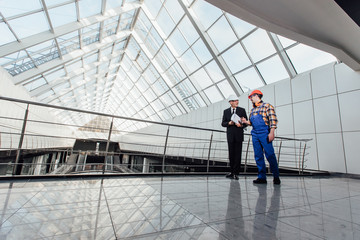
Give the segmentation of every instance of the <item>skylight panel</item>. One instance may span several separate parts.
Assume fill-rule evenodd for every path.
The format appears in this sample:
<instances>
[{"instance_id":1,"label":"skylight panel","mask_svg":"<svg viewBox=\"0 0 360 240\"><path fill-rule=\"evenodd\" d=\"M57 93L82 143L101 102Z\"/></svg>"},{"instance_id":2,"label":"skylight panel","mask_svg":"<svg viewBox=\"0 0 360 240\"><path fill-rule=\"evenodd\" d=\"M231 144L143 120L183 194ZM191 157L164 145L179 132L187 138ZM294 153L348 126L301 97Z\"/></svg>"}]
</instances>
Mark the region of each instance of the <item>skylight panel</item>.
<instances>
[{"instance_id":1,"label":"skylight panel","mask_svg":"<svg viewBox=\"0 0 360 240\"><path fill-rule=\"evenodd\" d=\"M150 65L145 71L143 74L145 79L149 84L153 84L160 76L157 72L155 68L154 69L153 65Z\"/></svg>"},{"instance_id":2,"label":"skylight panel","mask_svg":"<svg viewBox=\"0 0 360 240\"><path fill-rule=\"evenodd\" d=\"M175 29L173 33L170 35L169 40L172 46L173 46L173 50L174 50L176 54L175 56L178 57L182 55L189 47L189 46L185 39L178 29Z\"/></svg>"},{"instance_id":3,"label":"skylight panel","mask_svg":"<svg viewBox=\"0 0 360 240\"><path fill-rule=\"evenodd\" d=\"M228 67L232 73L235 73L251 65L251 62L243 48L240 44L236 44L221 55L225 62Z\"/></svg>"},{"instance_id":4,"label":"skylight panel","mask_svg":"<svg viewBox=\"0 0 360 240\"><path fill-rule=\"evenodd\" d=\"M191 83L189 79L184 80L181 84L177 85L181 91L179 91L181 92L179 93L183 95L183 98L190 96L196 93L197 92L195 88L192 83Z\"/></svg>"},{"instance_id":5,"label":"skylight panel","mask_svg":"<svg viewBox=\"0 0 360 240\"><path fill-rule=\"evenodd\" d=\"M0 29L1 35L0 42L0 46L4 45L11 42L16 41L16 39L15 37L10 30L7 25L3 22L4 23L0 23Z\"/></svg>"},{"instance_id":6,"label":"skylight panel","mask_svg":"<svg viewBox=\"0 0 360 240\"><path fill-rule=\"evenodd\" d=\"M63 35L57 38L57 41L62 54L65 55L75 50L80 48L78 31L75 31L68 34L64 35Z\"/></svg>"},{"instance_id":7,"label":"skylight panel","mask_svg":"<svg viewBox=\"0 0 360 240\"><path fill-rule=\"evenodd\" d=\"M143 77L140 77L137 83L136 84L137 88L141 91L143 92L147 90L149 87L148 83L145 81Z\"/></svg>"},{"instance_id":8,"label":"skylight panel","mask_svg":"<svg viewBox=\"0 0 360 240\"><path fill-rule=\"evenodd\" d=\"M206 88L212 84L214 83L212 81L206 72L202 67L201 69L196 72L192 75L191 74L191 79L192 81L196 81L197 85L201 88L198 90L202 90Z\"/></svg>"},{"instance_id":9,"label":"skylight panel","mask_svg":"<svg viewBox=\"0 0 360 240\"><path fill-rule=\"evenodd\" d=\"M162 8L156 20L159 26L160 26L160 30L164 35L164 36L166 39L173 30L175 26L175 24L171 17L169 15L165 8Z\"/></svg>"},{"instance_id":10,"label":"skylight panel","mask_svg":"<svg viewBox=\"0 0 360 240\"><path fill-rule=\"evenodd\" d=\"M189 51L184 52L186 53L181 57L181 63L186 66L185 70L187 70L189 74L193 72L197 69L201 67L201 63L199 61L196 57L197 56L193 53L192 49L187 50Z\"/></svg>"},{"instance_id":11,"label":"skylight panel","mask_svg":"<svg viewBox=\"0 0 360 240\"><path fill-rule=\"evenodd\" d=\"M132 22L134 17L135 11L136 10L134 10L124 13L122 13L121 18L119 29L120 31L123 30L130 29L131 25Z\"/></svg>"},{"instance_id":12,"label":"skylight panel","mask_svg":"<svg viewBox=\"0 0 360 240\"><path fill-rule=\"evenodd\" d=\"M204 91L206 95L211 102L211 103L215 103L220 101L224 99L224 98L215 86L213 86L211 87L204 90Z\"/></svg>"},{"instance_id":13,"label":"skylight panel","mask_svg":"<svg viewBox=\"0 0 360 240\"><path fill-rule=\"evenodd\" d=\"M75 61L67 65L66 64L66 69L68 73L73 72L71 71L78 70L80 68L82 68L82 61L81 63L80 59L79 59Z\"/></svg>"},{"instance_id":14,"label":"skylight panel","mask_svg":"<svg viewBox=\"0 0 360 240\"><path fill-rule=\"evenodd\" d=\"M254 68L252 67L248 69L239 73L234 76L240 86L243 90L244 92L264 86L264 84Z\"/></svg>"},{"instance_id":15,"label":"skylight panel","mask_svg":"<svg viewBox=\"0 0 360 240\"><path fill-rule=\"evenodd\" d=\"M205 45L202 39L199 38L192 47L193 51L202 64L204 64L211 60L212 58L212 57L208 49Z\"/></svg>"},{"instance_id":16,"label":"skylight panel","mask_svg":"<svg viewBox=\"0 0 360 240\"><path fill-rule=\"evenodd\" d=\"M109 9L118 7L122 6L123 2L123 0L107 0L106 3L106 9Z\"/></svg>"},{"instance_id":17,"label":"skylight panel","mask_svg":"<svg viewBox=\"0 0 360 240\"><path fill-rule=\"evenodd\" d=\"M281 61L280 57L276 54L275 56L265 61L258 64L257 63L257 67L265 82L268 84L281 80L288 78L289 78L289 76L284 66Z\"/></svg>"},{"instance_id":18,"label":"skylight panel","mask_svg":"<svg viewBox=\"0 0 360 240\"><path fill-rule=\"evenodd\" d=\"M77 21L76 8L75 3L71 3L69 4L64 5L54 8L52 8L48 10L50 17L52 25L55 28L72 22L76 22Z\"/></svg>"},{"instance_id":19,"label":"skylight panel","mask_svg":"<svg viewBox=\"0 0 360 240\"><path fill-rule=\"evenodd\" d=\"M179 22L182 17L183 17L184 13L184 12L178 1L179 0L167 0L164 5L167 11L174 21L175 23Z\"/></svg>"},{"instance_id":20,"label":"skylight panel","mask_svg":"<svg viewBox=\"0 0 360 240\"><path fill-rule=\"evenodd\" d=\"M224 16L223 16L207 31L219 52L223 51L225 49L238 40L234 32L230 26L228 22Z\"/></svg>"},{"instance_id":21,"label":"skylight panel","mask_svg":"<svg viewBox=\"0 0 360 240\"><path fill-rule=\"evenodd\" d=\"M179 109L177 105L173 105L172 107L171 105L171 111L177 116L179 116L184 113Z\"/></svg>"},{"instance_id":22,"label":"skylight panel","mask_svg":"<svg viewBox=\"0 0 360 240\"><path fill-rule=\"evenodd\" d=\"M332 55L328 53L322 51L308 46L303 44L299 44L287 50L286 51L289 57L297 72L297 73L301 73L312 69L332 62L337 62L336 58Z\"/></svg>"},{"instance_id":23,"label":"skylight panel","mask_svg":"<svg viewBox=\"0 0 360 240\"><path fill-rule=\"evenodd\" d=\"M200 1L196 1L192 8L201 23L205 29L205 30L209 28L222 14L222 10L210 4L203 0L198 0Z\"/></svg>"},{"instance_id":24,"label":"skylight panel","mask_svg":"<svg viewBox=\"0 0 360 240\"><path fill-rule=\"evenodd\" d=\"M163 71L164 70L165 70L172 65L175 61L175 59L172 54L170 50L164 45L163 46L155 58L157 62L161 65Z\"/></svg>"},{"instance_id":25,"label":"skylight panel","mask_svg":"<svg viewBox=\"0 0 360 240\"><path fill-rule=\"evenodd\" d=\"M219 82L219 81L224 79L225 77L217 64L214 60L212 61L206 65L205 64L205 68L213 82Z\"/></svg>"},{"instance_id":26,"label":"skylight panel","mask_svg":"<svg viewBox=\"0 0 360 240\"><path fill-rule=\"evenodd\" d=\"M178 26L178 28L181 32L185 38L188 44L191 45L200 37L199 35L192 24L187 16L185 16L181 21Z\"/></svg>"},{"instance_id":27,"label":"skylight panel","mask_svg":"<svg viewBox=\"0 0 360 240\"><path fill-rule=\"evenodd\" d=\"M49 31L49 25L45 15L43 11L36 13L17 18L9 21L9 24L11 27L15 32L20 39L22 39L42 32Z\"/></svg>"},{"instance_id":28,"label":"skylight panel","mask_svg":"<svg viewBox=\"0 0 360 240\"><path fill-rule=\"evenodd\" d=\"M286 48L292 45L297 43L297 42L287 38L280 35L277 35L277 36L279 39L283 48Z\"/></svg>"},{"instance_id":29,"label":"skylight panel","mask_svg":"<svg viewBox=\"0 0 360 240\"><path fill-rule=\"evenodd\" d=\"M21 14L27 13L36 10L42 9L42 7L39 0L15 0L17 1L11 0L1 0L0 2L0 6L1 12L6 18Z\"/></svg>"},{"instance_id":30,"label":"skylight panel","mask_svg":"<svg viewBox=\"0 0 360 240\"><path fill-rule=\"evenodd\" d=\"M84 64L87 65L91 63L97 62L98 58L98 53L91 53L90 55L84 56L83 61L84 59Z\"/></svg>"},{"instance_id":31,"label":"skylight panel","mask_svg":"<svg viewBox=\"0 0 360 240\"><path fill-rule=\"evenodd\" d=\"M276 51L266 31L262 29L257 29L257 30L243 40L243 43L253 62L257 62L275 53L276 53Z\"/></svg>"},{"instance_id":32,"label":"skylight panel","mask_svg":"<svg viewBox=\"0 0 360 240\"><path fill-rule=\"evenodd\" d=\"M63 67L60 68L55 70L47 73L45 74L44 75L44 76L48 82L50 82L57 79L61 78L65 76L65 72L63 68Z\"/></svg>"},{"instance_id":33,"label":"skylight panel","mask_svg":"<svg viewBox=\"0 0 360 240\"><path fill-rule=\"evenodd\" d=\"M168 88L165 83L162 79L158 79L158 81L156 81L153 85L153 89L159 97L160 94L161 95L168 90Z\"/></svg>"},{"instance_id":34,"label":"skylight panel","mask_svg":"<svg viewBox=\"0 0 360 240\"><path fill-rule=\"evenodd\" d=\"M174 101L168 94L169 93L166 93L164 94L160 97L160 99L166 106L170 106L176 103Z\"/></svg>"},{"instance_id":35,"label":"skylight panel","mask_svg":"<svg viewBox=\"0 0 360 240\"><path fill-rule=\"evenodd\" d=\"M37 76L35 79L32 79L28 81L23 85L29 92L34 90L41 86L45 85L46 84L47 84L46 80L42 77L38 78Z\"/></svg>"},{"instance_id":36,"label":"skylight panel","mask_svg":"<svg viewBox=\"0 0 360 240\"><path fill-rule=\"evenodd\" d=\"M151 88L149 89L145 92L144 91L144 95L146 99L149 103L155 100L157 96L156 95Z\"/></svg>"},{"instance_id":37,"label":"skylight panel","mask_svg":"<svg viewBox=\"0 0 360 240\"><path fill-rule=\"evenodd\" d=\"M235 34L236 33L238 38L242 38L247 34L256 28L257 27L240 19L232 15L227 13L226 16L229 19L230 23L235 30Z\"/></svg>"},{"instance_id":38,"label":"skylight panel","mask_svg":"<svg viewBox=\"0 0 360 240\"><path fill-rule=\"evenodd\" d=\"M96 0L79 0L79 5L80 17L81 19L84 18L101 13L101 5L102 1Z\"/></svg>"},{"instance_id":39,"label":"skylight panel","mask_svg":"<svg viewBox=\"0 0 360 240\"><path fill-rule=\"evenodd\" d=\"M222 94L225 98L229 97L231 95L236 95L232 88L227 80L225 80L221 82L217 84L217 85L220 90Z\"/></svg>"},{"instance_id":40,"label":"skylight panel","mask_svg":"<svg viewBox=\"0 0 360 240\"><path fill-rule=\"evenodd\" d=\"M157 16L159 12L161 7L162 7L162 1L160 0L153 0L149 1L144 1L144 7L146 7L150 14L153 20L154 19L157 17Z\"/></svg>"}]
</instances>

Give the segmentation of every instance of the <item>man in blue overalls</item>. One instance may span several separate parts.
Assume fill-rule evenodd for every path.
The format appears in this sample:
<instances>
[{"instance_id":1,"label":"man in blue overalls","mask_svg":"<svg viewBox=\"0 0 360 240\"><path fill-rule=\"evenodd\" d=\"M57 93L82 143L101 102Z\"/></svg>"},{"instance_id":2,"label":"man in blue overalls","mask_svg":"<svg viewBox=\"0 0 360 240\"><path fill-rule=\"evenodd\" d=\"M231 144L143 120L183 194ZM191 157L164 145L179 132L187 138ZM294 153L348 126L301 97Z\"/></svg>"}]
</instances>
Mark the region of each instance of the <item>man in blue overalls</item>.
<instances>
[{"instance_id":1,"label":"man in blue overalls","mask_svg":"<svg viewBox=\"0 0 360 240\"><path fill-rule=\"evenodd\" d=\"M252 182L258 184L263 184L267 183L266 176L266 167L264 159L264 152L267 159L270 165L270 169L274 177L273 182L275 184L280 184L279 172L278 165L272 142L275 137L275 129L276 129L278 120L277 119L274 108L271 104L261 101L263 94L260 90L254 90L249 96L249 98L253 104L253 108L250 112L249 119L251 120L242 119L242 123L245 123L252 126L252 132L251 130L253 146L255 158L258 169L258 178Z\"/></svg>"}]
</instances>

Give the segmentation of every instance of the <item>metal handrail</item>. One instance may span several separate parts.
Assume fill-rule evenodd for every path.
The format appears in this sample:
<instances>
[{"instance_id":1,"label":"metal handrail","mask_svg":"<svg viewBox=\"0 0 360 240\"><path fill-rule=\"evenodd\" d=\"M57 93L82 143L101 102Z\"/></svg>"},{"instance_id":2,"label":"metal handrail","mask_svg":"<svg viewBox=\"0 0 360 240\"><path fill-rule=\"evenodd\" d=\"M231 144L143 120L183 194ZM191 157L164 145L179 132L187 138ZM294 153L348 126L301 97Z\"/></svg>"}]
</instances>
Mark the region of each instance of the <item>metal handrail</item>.
<instances>
[{"instance_id":1,"label":"metal handrail","mask_svg":"<svg viewBox=\"0 0 360 240\"><path fill-rule=\"evenodd\" d=\"M206 171L209 172L210 161L225 160L222 158L220 159L215 153L227 151L223 148L216 148L216 143L225 144L226 140L213 138L214 133L225 134L225 130L212 129L161 122L133 118L109 114L77 109L36 102L25 100L11 98L0 96L0 100L9 101L17 103L27 104L27 108L24 119L20 119L12 117L0 117L1 119L14 120L23 120L23 126L20 133L6 132L0 131L0 134L9 134L10 136L17 135L20 137L15 162L12 163L13 169L13 175L18 174L17 168L19 164L19 160L21 153L24 136L63 139L79 139L75 137L47 135L36 133L26 132L26 123L30 122L73 127L85 127L77 125L27 119L29 106L32 105L81 113L112 118L110 128L101 128L87 127L90 129L99 129L104 131L102 133L108 132L104 163L102 171L106 172L107 163L106 156L111 155L116 155L119 153L112 153L108 152L112 133L124 133L145 136L165 138L163 144L158 143L122 141L121 144L125 145L151 147L154 149L163 148L163 153L147 151L142 152L141 155L145 156L155 156L162 157L162 173L165 173L165 166L170 166L165 164L166 156L170 157L174 155L167 150L178 150L178 157L181 149L186 151L190 143L194 145L190 148L193 150L192 159L200 159L201 163L207 160ZM143 133L126 131L113 129L113 125L114 119L120 119L128 121L140 122L165 126L167 127L167 131L166 135L150 133ZM280 145L278 155L278 161L280 158L280 153L281 149L295 149L292 147L282 146L283 141L287 141L300 142L300 150L302 151L302 154L292 153L281 153L282 156L293 156L299 159L298 167L299 173L303 173L305 166L304 165L307 147L306 142L312 139L300 139L281 137L275 137L275 141L280 141ZM194 136L181 136L174 134L169 134L170 128L181 128L207 132L211 131L211 135L210 139L206 138L201 138ZM244 173L247 171L249 152L251 134L245 133L243 134L248 137L248 142L246 150ZM129 156L133 156L140 155L139 153L128 153ZM301 145L301 142L305 142L304 149ZM177 141L172 143L170 139ZM291 161L282 160L285 163ZM185 153L184 157L189 158ZM203 143L203 147L198 145ZM213 157L210 156L213 152ZM0 150L2 149L0 145ZM76 153L76 151L71 152Z\"/></svg>"}]
</instances>

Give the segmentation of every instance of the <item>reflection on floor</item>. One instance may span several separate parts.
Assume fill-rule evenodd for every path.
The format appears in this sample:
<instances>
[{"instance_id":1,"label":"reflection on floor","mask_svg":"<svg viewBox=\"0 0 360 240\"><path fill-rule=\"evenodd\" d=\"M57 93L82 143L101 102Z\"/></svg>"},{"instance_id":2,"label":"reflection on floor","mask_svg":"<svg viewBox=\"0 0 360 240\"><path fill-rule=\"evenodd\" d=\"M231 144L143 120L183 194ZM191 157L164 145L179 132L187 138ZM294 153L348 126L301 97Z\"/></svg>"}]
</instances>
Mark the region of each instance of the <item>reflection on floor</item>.
<instances>
[{"instance_id":1,"label":"reflection on floor","mask_svg":"<svg viewBox=\"0 0 360 240\"><path fill-rule=\"evenodd\" d=\"M322 239L360 239L360 180L347 178L283 177L281 186L275 186L270 182L266 185L252 185L253 177L240 177L239 181L231 180L218 176L201 177L197 176L180 176L176 177L126 177L99 179L42 181L36 180L26 181L0 182L1 223L0 230L0 239L167 239Z\"/></svg>"}]
</instances>

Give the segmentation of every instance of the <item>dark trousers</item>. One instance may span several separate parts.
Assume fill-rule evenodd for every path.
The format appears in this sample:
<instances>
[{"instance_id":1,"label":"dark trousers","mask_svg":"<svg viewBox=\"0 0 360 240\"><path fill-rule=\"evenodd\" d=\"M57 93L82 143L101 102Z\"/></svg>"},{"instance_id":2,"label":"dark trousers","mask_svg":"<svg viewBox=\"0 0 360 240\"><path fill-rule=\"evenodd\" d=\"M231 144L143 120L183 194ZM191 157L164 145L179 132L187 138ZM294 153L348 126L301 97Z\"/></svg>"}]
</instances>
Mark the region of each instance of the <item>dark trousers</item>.
<instances>
[{"instance_id":1,"label":"dark trousers","mask_svg":"<svg viewBox=\"0 0 360 240\"><path fill-rule=\"evenodd\" d=\"M242 141L240 142L228 142L229 157L230 167L230 171L232 174L239 175L240 171L241 162L242 150Z\"/></svg>"}]
</instances>

